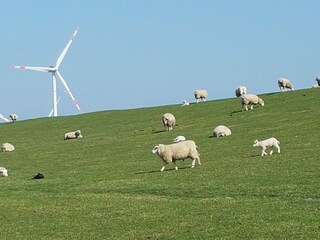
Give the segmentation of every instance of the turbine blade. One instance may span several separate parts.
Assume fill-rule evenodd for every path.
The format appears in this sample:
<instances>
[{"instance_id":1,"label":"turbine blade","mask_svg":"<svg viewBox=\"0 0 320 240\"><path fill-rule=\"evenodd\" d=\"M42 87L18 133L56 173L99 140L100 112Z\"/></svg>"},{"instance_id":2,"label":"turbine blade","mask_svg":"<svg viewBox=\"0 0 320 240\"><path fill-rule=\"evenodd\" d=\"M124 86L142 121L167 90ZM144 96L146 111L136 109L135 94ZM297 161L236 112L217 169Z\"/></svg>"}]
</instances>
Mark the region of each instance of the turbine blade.
<instances>
[{"instance_id":1,"label":"turbine blade","mask_svg":"<svg viewBox=\"0 0 320 240\"><path fill-rule=\"evenodd\" d=\"M73 41L74 40L79 28L77 28L73 34L70 38L70 39L68 43L62 52L59 56L56 63L56 69L58 69L62 62L62 61L64 58L70 46Z\"/></svg>"},{"instance_id":2,"label":"turbine blade","mask_svg":"<svg viewBox=\"0 0 320 240\"><path fill-rule=\"evenodd\" d=\"M40 67L24 66L12 66L17 69L27 70L31 70L45 72L51 72L56 70L52 67Z\"/></svg>"},{"instance_id":3,"label":"turbine blade","mask_svg":"<svg viewBox=\"0 0 320 240\"><path fill-rule=\"evenodd\" d=\"M66 82L62 76L59 71L56 71L56 73L59 77L67 92L71 98L74 104L80 113L82 113L82 112L76 100L70 90Z\"/></svg>"},{"instance_id":4,"label":"turbine blade","mask_svg":"<svg viewBox=\"0 0 320 240\"><path fill-rule=\"evenodd\" d=\"M10 120L1 114L0 113L0 118L5 121L7 122L11 121Z\"/></svg>"}]
</instances>

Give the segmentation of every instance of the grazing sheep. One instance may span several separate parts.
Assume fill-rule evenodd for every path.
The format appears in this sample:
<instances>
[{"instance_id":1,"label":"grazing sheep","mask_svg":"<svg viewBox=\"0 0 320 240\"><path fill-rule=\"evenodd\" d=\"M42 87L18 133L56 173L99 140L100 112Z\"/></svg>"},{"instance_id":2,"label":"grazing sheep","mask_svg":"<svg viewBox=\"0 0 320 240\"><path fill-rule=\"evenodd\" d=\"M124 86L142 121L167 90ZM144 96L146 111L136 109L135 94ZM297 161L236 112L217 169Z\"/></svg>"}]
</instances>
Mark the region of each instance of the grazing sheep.
<instances>
[{"instance_id":1,"label":"grazing sheep","mask_svg":"<svg viewBox=\"0 0 320 240\"><path fill-rule=\"evenodd\" d=\"M10 114L9 117L13 123L16 122L17 118L18 120L18 115L16 114Z\"/></svg>"},{"instance_id":2,"label":"grazing sheep","mask_svg":"<svg viewBox=\"0 0 320 240\"><path fill-rule=\"evenodd\" d=\"M320 77L318 76L317 75L316 80L319 87L320 85Z\"/></svg>"},{"instance_id":3,"label":"grazing sheep","mask_svg":"<svg viewBox=\"0 0 320 240\"><path fill-rule=\"evenodd\" d=\"M197 103L200 101L205 101L208 96L208 94L206 90L196 90L194 93L195 98Z\"/></svg>"},{"instance_id":4,"label":"grazing sheep","mask_svg":"<svg viewBox=\"0 0 320 240\"><path fill-rule=\"evenodd\" d=\"M188 103L185 99L182 104L182 106L189 106L189 101Z\"/></svg>"},{"instance_id":5,"label":"grazing sheep","mask_svg":"<svg viewBox=\"0 0 320 240\"><path fill-rule=\"evenodd\" d=\"M250 109L253 109L253 105L257 105L258 104L262 106L264 106L264 101L256 95L252 94L244 94L242 95L241 96L242 110L244 110L248 111L248 106L250 106Z\"/></svg>"},{"instance_id":6,"label":"grazing sheep","mask_svg":"<svg viewBox=\"0 0 320 240\"><path fill-rule=\"evenodd\" d=\"M294 90L294 87L288 79L284 78L280 78L278 81L278 85L281 91L283 92L287 90L288 89Z\"/></svg>"},{"instance_id":7,"label":"grazing sheep","mask_svg":"<svg viewBox=\"0 0 320 240\"><path fill-rule=\"evenodd\" d=\"M80 130L75 130L77 131L73 131L71 132L65 133L64 138L64 140L71 139L81 138L83 137Z\"/></svg>"},{"instance_id":8,"label":"grazing sheep","mask_svg":"<svg viewBox=\"0 0 320 240\"><path fill-rule=\"evenodd\" d=\"M181 136L177 136L173 141L175 143L183 141L187 140L186 139L184 136L180 135Z\"/></svg>"},{"instance_id":9,"label":"grazing sheep","mask_svg":"<svg viewBox=\"0 0 320 240\"><path fill-rule=\"evenodd\" d=\"M272 137L271 138L261 141L255 140L253 146L254 147L260 147L262 149L262 153L261 156L267 155L266 151L265 150L269 147L270 149L270 153L268 154L272 155L273 154L273 150L272 147L278 148L277 149L278 153L280 153L280 143L276 138Z\"/></svg>"},{"instance_id":10,"label":"grazing sheep","mask_svg":"<svg viewBox=\"0 0 320 240\"><path fill-rule=\"evenodd\" d=\"M227 136L231 135L231 130L227 127L223 125L220 125L216 127L213 132L213 137L220 137Z\"/></svg>"},{"instance_id":11,"label":"grazing sheep","mask_svg":"<svg viewBox=\"0 0 320 240\"><path fill-rule=\"evenodd\" d=\"M235 91L236 98L237 97L239 97L244 94L247 94L247 90L245 86L239 86Z\"/></svg>"},{"instance_id":12,"label":"grazing sheep","mask_svg":"<svg viewBox=\"0 0 320 240\"><path fill-rule=\"evenodd\" d=\"M5 142L7 143L3 143L2 146L2 151L5 152L11 152L15 150L14 144L13 146L12 144Z\"/></svg>"},{"instance_id":13,"label":"grazing sheep","mask_svg":"<svg viewBox=\"0 0 320 240\"><path fill-rule=\"evenodd\" d=\"M2 176L3 177L7 177L8 175L8 170L5 168L4 167L0 167L0 178Z\"/></svg>"},{"instance_id":14,"label":"grazing sheep","mask_svg":"<svg viewBox=\"0 0 320 240\"><path fill-rule=\"evenodd\" d=\"M176 165L176 161L179 160L183 160L189 158L193 159L192 160L192 164L191 168L195 167L196 160L200 166L201 164L198 151L197 152L197 147L194 141L190 140L186 140L181 142L170 144L169 145L159 144L154 147L152 151L153 154L157 154L164 161L164 165L161 169L160 172L164 171L166 164L172 163L173 162L175 166L175 170L178 170L178 167Z\"/></svg>"},{"instance_id":15,"label":"grazing sheep","mask_svg":"<svg viewBox=\"0 0 320 240\"><path fill-rule=\"evenodd\" d=\"M169 113L165 113L162 117L162 121L164 126L165 126L167 131L171 131L173 128L174 125L175 127L176 121L176 120L173 114Z\"/></svg>"}]
</instances>

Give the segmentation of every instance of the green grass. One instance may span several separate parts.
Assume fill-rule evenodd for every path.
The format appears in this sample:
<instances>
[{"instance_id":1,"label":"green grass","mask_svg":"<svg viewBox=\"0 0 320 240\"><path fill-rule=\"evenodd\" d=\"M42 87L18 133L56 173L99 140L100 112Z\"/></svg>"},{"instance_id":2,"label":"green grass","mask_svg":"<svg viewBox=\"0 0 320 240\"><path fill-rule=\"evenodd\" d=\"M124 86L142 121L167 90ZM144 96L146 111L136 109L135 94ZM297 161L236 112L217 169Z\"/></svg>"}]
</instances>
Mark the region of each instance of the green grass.
<instances>
[{"instance_id":1,"label":"green grass","mask_svg":"<svg viewBox=\"0 0 320 240\"><path fill-rule=\"evenodd\" d=\"M242 112L239 100L235 98L206 102L183 107L176 105L129 110L99 112L67 117L47 118L0 124L0 141L14 143L16 150L11 153L0 153L0 165L10 169L9 177L0 179L1 192L0 203L1 210L0 239L195 239L320 239L320 211L319 112L319 88L261 95L266 105L262 107L257 106L252 111ZM179 170L175 172L173 165L168 165L161 174L162 160L150 152L157 143L170 143L177 135L184 135L198 144L202 165L191 170L191 160L178 161ZM272 136L281 141L281 154L260 157L260 149L252 148L254 139L264 139ZM165 132L161 122L161 114L171 112L177 117L177 125L172 132ZM229 126L232 131L232 136L217 139L211 137L214 127L221 124ZM63 141L64 132L81 129L84 137L80 139ZM30 180L40 170L46 177L41 180Z\"/></svg>"}]
</instances>

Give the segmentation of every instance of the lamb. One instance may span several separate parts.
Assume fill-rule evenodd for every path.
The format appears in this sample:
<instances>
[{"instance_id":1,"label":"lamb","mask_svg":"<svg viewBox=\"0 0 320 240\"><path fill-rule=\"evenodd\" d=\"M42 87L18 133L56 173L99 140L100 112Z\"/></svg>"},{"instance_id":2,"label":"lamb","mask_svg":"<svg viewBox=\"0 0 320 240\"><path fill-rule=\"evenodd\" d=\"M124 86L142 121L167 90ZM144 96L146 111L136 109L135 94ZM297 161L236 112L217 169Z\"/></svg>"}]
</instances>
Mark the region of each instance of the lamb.
<instances>
[{"instance_id":1,"label":"lamb","mask_svg":"<svg viewBox=\"0 0 320 240\"><path fill-rule=\"evenodd\" d=\"M244 94L247 94L247 90L245 86L239 86L235 91L236 98L237 97L239 97Z\"/></svg>"},{"instance_id":2,"label":"lamb","mask_svg":"<svg viewBox=\"0 0 320 240\"><path fill-rule=\"evenodd\" d=\"M173 114L169 113L165 113L162 117L162 120L163 124L165 127L167 131L171 131L173 128L174 125L175 127L176 121L176 120Z\"/></svg>"},{"instance_id":3,"label":"lamb","mask_svg":"<svg viewBox=\"0 0 320 240\"><path fill-rule=\"evenodd\" d=\"M271 156L273 153L273 147L277 148L278 153L280 153L280 143L276 138L272 137L262 141L255 140L253 146L254 147L260 147L262 150L261 156L267 155L266 151L265 150L269 147L271 149L269 153Z\"/></svg>"},{"instance_id":4,"label":"lamb","mask_svg":"<svg viewBox=\"0 0 320 240\"><path fill-rule=\"evenodd\" d=\"M4 167L0 167L0 178L2 176L3 177L7 177L8 175L8 170L5 168Z\"/></svg>"},{"instance_id":5,"label":"lamb","mask_svg":"<svg viewBox=\"0 0 320 240\"><path fill-rule=\"evenodd\" d=\"M18 120L18 115L16 114L10 114L9 117L13 123L16 122L17 118Z\"/></svg>"},{"instance_id":6,"label":"lamb","mask_svg":"<svg viewBox=\"0 0 320 240\"><path fill-rule=\"evenodd\" d=\"M81 138L83 137L80 130L75 130L77 131L73 131L71 132L65 133L64 138L64 140L71 139Z\"/></svg>"},{"instance_id":7,"label":"lamb","mask_svg":"<svg viewBox=\"0 0 320 240\"><path fill-rule=\"evenodd\" d=\"M185 99L182 104L182 106L189 106L189 101L188 103Z\"/></svg>"},{"instance_id":8,"label":"lamb","mask_svg":"<svg viewBox=\"0 0 320 240\"><path fill-rule=\"evenodd\" d=\"M181 136L177 136L173 141L175 143L183 141L187 140L186 139L184 136L180 135Z\"/></svg>"},{"instance_id":9,"label":"lamb","mask_svg":"<svg viewBox=\"0 0 320 240\"><path fill-rule=\"evenodd\" d=\"M5 152L11 152L15 150L14 144L13 146L12 144L5 142L7 143L3 143L2 146L2 151Z\"/></svg>"},{"instance_id":10,"label":"lamb","mask_svg":"<svg viewBox=\"0 0 320 240\"><path fill-rule=\"evenodd\" d=\"M280 78L278 81L278 85L281 91L283 92L287 90L288 89L294 90L294 87L288 79L284 78Z\"/></svg>"},{"instance_id":11,"label":"lamb","mask_svg":"<svg viewBox=\"0 0 320 240\"><path fill-rule=\"evenodd\" d=\"M256 95L252 94L245 94L241 95L241 97L242 109L243 111L245 106L245 110L248 111L248 106L250 106L250 109L253 109L253 105L258 105L264 106L264 101Z\"/></svg>"},{"instance_id":12,"label":"lamb","mask_svg":"<svg viewBox=\"0 0 320 240\"><path fill-rule=\"evenodd\" d=\"M194 93L195 98L197 103L200 101L205 101L208 96L208 94L206 90L196 90Z\"/></svg>"},{"instance_id":13,"label":"lamb","mask_svg":"<svg viewBox=\"0 0 320 240\"><path fill-rule=\"evenodd\" d=\"M213 132L213 137L220 137L227 136L231 135L231 130L227 127L223 125L220 125L216 127Z\"/></svg>"},{"instance_id":14,"label":"lamb","mask_svg":"<svg viewBox=\"0 0 320 240\"><path fill-rule=\"evenodd\" d=\"M197 150L197 147L194 141L190 140L186 140L181 142L170 144L169 145L159 144L154 147L152 151L153 154L156 154L163 160L164 164L160 171L164 171L166 165L173 162L175 166L175 170L178 170L176 163L177 160L183 160L189 158L193 159L192 160L192 164L191 168L195 167L196 160L200 166L201 164L199 154Z\"/></svg>"}]
</instances>

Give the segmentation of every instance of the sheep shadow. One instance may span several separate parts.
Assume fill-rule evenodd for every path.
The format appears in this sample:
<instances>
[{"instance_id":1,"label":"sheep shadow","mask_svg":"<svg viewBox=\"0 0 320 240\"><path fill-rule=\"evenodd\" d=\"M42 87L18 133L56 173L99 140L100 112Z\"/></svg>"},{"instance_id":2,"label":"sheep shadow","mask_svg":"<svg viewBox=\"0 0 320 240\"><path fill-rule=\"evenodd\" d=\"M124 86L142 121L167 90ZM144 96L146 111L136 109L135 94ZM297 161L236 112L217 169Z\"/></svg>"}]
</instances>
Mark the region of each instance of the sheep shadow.
<instances>
[{"instance_id":1,"label":"sheep shadow","mask_svg":"<svg viewBox=\"0 0 320 240\"><path fill-rule=\"evenodd\" d=\"M168 131L166 130L161 130L155 131L157 130L152 130L152 134L156 134L164 132Z\"/></svg>"},{"instance_id":2,"label":"sheep shadow","mask_svg":"<svg viewBox=\"0 0 320 240\"><path fill-rule=\"evenodd\" d=\"M159 170L152 170L150 171L143 171L135 172L134 174L140 175L141 174L146 174L161 173L159 174L163 173ZM184 167L179 167L179 169L177 170L173 169L175 168L166 169L162 172L178 171L180 170L191 169L191 167L189 166L182 166Z\"/></svg>"},{"instance_id":3,"label":"sheep shadow","mask_svg":"<svg viewBox=\"0 0 320 240\"><path fill-rule=\"evenodd\" d=\"M230 112L230 116L233 116L233 114L238 114L242 112L243 112L242 108L241 110L237 110Z\"/></svg>"}]
</instances>

